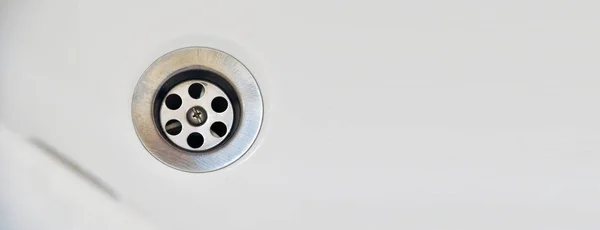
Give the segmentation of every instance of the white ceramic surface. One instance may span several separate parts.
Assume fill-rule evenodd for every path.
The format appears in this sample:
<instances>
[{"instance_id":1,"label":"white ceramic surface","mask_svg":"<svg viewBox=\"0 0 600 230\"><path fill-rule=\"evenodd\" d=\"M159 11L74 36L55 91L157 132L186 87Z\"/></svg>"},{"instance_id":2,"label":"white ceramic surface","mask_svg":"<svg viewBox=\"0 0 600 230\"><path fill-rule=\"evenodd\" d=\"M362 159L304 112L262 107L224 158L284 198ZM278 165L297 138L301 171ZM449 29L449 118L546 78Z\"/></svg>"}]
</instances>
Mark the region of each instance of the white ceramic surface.
<instances>
[{"instance_id":1,"label":"white ceramic surface","mask_svg":"<svg viewBox=\"0 0 600 230\"><path fill-rule=\"evenodd\" d=\"M0 2L0 122L12 132L44 141L113 188L121 203L164 229L543 229L599 229L600 208L600 110L597 105L600 98L600 3L596 1L550 1L532 0L484 1L380 1L293 1L136 1L132 0L76 1L6 1ZM138 78L155 59L172 50L191 45L207 46L227 51L245 64L254 74L264 94L266 112L259 142L241 161L228 168L208 174L191 174L175 170L154 159L138 141L131 120L131 97Z\"/></svg>"}]
</instances>

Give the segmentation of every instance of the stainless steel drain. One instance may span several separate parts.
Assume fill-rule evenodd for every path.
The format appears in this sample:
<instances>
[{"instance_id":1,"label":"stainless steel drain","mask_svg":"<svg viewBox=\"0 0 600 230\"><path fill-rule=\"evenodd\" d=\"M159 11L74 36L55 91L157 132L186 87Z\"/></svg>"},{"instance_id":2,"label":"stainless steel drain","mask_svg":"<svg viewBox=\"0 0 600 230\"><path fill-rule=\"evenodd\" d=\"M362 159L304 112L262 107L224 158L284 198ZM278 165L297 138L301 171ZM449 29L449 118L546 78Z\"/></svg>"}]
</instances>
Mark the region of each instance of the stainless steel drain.
<instances>
[{"instance_id":1,"label":"stainless steel drain","mask_svg":"<svg viewBox=\"0 0 600 230\"><path fill-rule=\"evenodd\" d=\"M262 124L263 112L263 104L260 90L254 78L248 69L236 59L224 52L214 49L202 47L189 47L170 52L157 60L147 69L140 79L135 90L132 103L132 116L137 135L147 150L160 161L177 169L190 172L206 172L223 168L238 159L253 145Z\"/></svg>"}]
</instances>

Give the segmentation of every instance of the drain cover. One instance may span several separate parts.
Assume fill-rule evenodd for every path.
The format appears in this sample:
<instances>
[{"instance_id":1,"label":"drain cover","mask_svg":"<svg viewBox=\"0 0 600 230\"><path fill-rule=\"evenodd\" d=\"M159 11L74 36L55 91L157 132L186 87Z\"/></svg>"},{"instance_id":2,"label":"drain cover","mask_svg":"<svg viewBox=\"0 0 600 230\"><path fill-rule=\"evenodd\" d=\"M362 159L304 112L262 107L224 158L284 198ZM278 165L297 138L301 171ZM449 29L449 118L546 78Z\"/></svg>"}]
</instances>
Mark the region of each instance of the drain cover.
<instances>
[{"instance_id":1,"label":"drain cover","mask_svg":"<svg viewBox=\"0 0 600 230\"><path fill-rule=\"evenodd\" d=\"M162 162L179 170L191 172L206 172L223 168L238 159L253 145L262 124L263 112L263 103L260 90L250 71L236 59L223 51L202 47L189 47L173 51L161 57L148 68L138 82L132 99L132 117L136 132L143 145L152 155Z\"/></svg>"}]
</instances>

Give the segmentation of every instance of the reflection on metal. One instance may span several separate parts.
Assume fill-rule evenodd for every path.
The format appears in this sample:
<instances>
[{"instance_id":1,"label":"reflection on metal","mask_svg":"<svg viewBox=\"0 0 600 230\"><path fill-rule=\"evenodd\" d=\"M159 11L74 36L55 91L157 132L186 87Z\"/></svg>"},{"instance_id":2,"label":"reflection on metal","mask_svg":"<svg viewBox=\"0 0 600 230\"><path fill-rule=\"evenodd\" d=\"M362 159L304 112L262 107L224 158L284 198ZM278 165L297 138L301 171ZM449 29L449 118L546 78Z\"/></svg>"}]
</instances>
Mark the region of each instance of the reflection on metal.
<instances>
[{"instance_id":1,"label":"reflection on metal","mask_svg":"<svg viewBox=\"0 0 600 230\"><path fill-rule=\"evenodd\" d=\"M173 51L159 58L146 70L138 82L132 99L132 118L137 135L146 149L156 158L167 165L180 170L190 172L207 172L217 170L231 164L241 157L252 146L261 128L263 116L263 101L258 85L250 71L236 59L223 51L202 47L188 47ZM167 98L174 93L180 97Z\"/></svg>"}]
</instances>

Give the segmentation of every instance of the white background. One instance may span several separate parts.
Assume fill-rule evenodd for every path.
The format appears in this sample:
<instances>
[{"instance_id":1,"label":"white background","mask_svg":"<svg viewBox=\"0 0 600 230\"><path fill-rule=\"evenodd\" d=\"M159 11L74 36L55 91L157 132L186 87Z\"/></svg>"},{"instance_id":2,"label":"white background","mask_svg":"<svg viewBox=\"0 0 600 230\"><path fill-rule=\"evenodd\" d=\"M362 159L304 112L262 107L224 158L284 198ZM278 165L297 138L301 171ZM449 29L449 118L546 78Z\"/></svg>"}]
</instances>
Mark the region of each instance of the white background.
<instances>
[{"instance_id":1,"label":"white background","mask_svg":"<svg viewBox=\"0 0 600 230\"><path fill-rule=\"evenodd\" d=\"M40 139L101 180L117 194L116 205L161 229L366 229L599 229L600 208L600 128L598 102L600 98L600 4L596 1L548 1L534 0L482 1L379 1L134 1L5 1L0 2L0 121L5 128L0 143L7 147L15 136ZM191 174L174 170L154 159L141 145L131 123L130 103L135 84L145 69L157 58L172 50L191 45L208 46L228 52L245 64L254 74L264 94L267 108L259 142L243 160L224 170L206 174ZM31 150L17 150L13 147L1 149L0 167L29 158L14 158L17 154L36 154ZM33 213L27 219L40 220L58 217L77 223L78 217L65 218L61 212ZM13 173L3 172L2 178L26 178L20 168ZM15 207L4 203L0 211L23 214ZM0 184L1 193L10 188L7 182ZM67 194L78 194L78 189L64 189ZM26 192L16 196L37 196ZM100 200L88 205L107 204ZM16 223L8 227L21 230ZM59 180L47 186L63 183Z\"/></svg>"}]
</instances>

